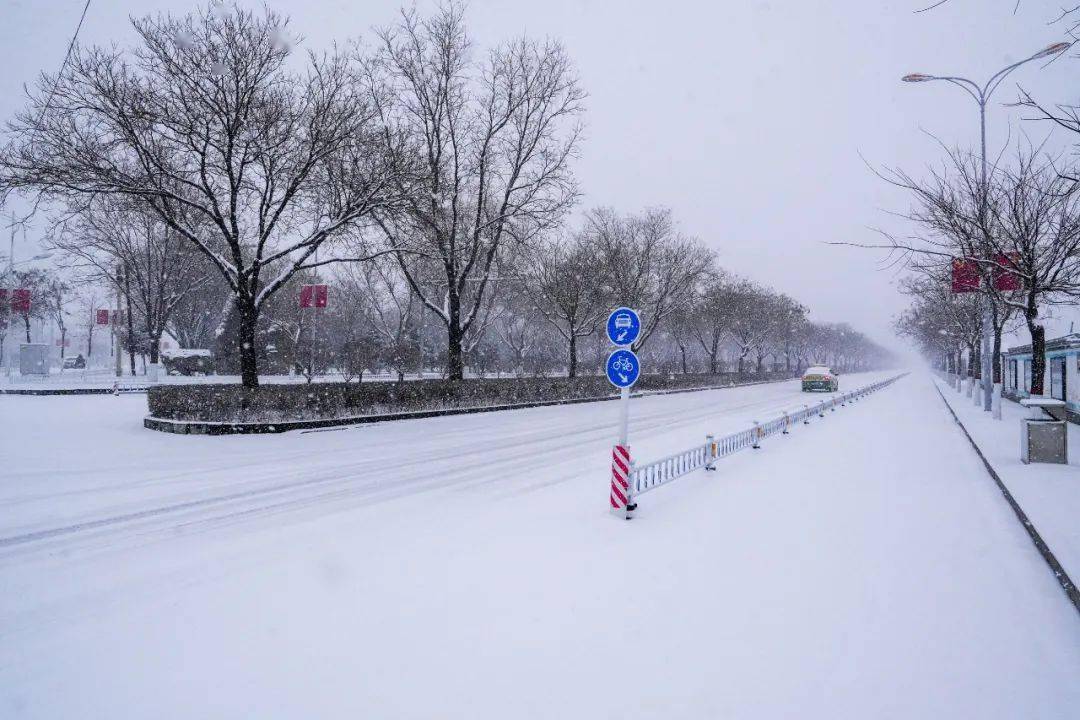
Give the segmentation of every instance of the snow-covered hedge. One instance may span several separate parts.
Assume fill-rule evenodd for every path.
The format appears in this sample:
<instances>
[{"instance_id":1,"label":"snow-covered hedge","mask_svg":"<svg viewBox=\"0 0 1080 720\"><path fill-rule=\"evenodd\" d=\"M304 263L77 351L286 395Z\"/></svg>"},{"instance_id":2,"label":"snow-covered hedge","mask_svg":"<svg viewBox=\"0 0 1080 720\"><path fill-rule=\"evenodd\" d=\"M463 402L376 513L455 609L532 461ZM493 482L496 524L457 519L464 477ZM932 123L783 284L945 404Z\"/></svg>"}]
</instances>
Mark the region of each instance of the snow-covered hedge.
<instances>
[{"instance_id":1,"label":"snow-covered hedge","mask_svg":"<svg viewBox=\"0 0 1080 720\"><path fill-rule=\"evenodd\" d=\"M609 397L618 393L601 376L573 378L468 379L461 381L428 380L402 382L283 384L267 384L251 391L237 384L152 386L148 393L150 415L156 418L213 422L263 422L328 419L449 408L498 406L523 403ZM725 386L757 379L754 375L729 373L720 375L645 375L634 388L636 392Z\"/></svg>"}]
</instances>

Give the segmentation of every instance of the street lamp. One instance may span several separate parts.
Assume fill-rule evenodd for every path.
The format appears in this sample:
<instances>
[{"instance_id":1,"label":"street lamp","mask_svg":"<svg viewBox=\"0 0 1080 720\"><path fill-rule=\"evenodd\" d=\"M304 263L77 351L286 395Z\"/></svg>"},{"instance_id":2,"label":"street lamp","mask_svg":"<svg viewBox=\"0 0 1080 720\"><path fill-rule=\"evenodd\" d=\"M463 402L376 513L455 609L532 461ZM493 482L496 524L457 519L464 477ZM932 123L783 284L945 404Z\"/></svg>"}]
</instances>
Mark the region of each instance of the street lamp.
<instances>
[{"instance_id":1,"label":"street lamp","mask_svg":"<svg viewBox=\"0 0 1080 720\"><path fill-rule=\"evenodd\" d=\"M1029 62L1058 55L1072 46L1070 42L1056 42L1024 59L1007 66L994 74L981 86L970 79L954 76L942 76L920 73L907 74L900 79L904 82L916 83L940 80L948 82L964 90L978 104L980 116L981 179L982 191L980 201L985 209L987 190L986 108L990 98L1003 81L1012 71ZM993 339L991 308L989 302L985 302L982 314L983 335L982 339L981 360L983 383L983 411L990 411L994 405L991 350ZM995 411L995 418L999 418L998 411Z\"/></svg>"}]
</instances>

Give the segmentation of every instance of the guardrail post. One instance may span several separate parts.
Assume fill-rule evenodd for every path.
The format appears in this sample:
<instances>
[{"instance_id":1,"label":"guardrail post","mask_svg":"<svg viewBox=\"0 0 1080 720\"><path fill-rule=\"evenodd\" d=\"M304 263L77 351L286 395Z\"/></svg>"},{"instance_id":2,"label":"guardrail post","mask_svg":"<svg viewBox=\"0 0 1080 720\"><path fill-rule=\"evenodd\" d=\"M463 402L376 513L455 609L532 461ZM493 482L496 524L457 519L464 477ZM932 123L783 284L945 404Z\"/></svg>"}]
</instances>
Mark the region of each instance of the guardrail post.
<instances>
[{"instance_id":1,"label":"guardrail post","mask_svg":"<svg viewBox=\"0 0 1080 720\"><path fill-rule=\"evenodd\" d=\"M790 420L789 414L785 412L783 419L783 425L782 434L786 435L789 434Z\"/></svg>"},{"instance_id":2,"label":"guardrail post","mask_svg":"<svg viewBox=\"0 0 1080 720\"><path fill-rule=\"evenodd\" d=\"M753 440L752 449L760 449L761 445L760 443L763 432L759 422L755 420L754 423L753 436Z\"/></svg>"},{"instance_id":3,"label":"guardrail post","mask_svg":"<svg viewBox=\"0 0 1080 720\"><path fill-rule=\"evenodd\" d=\"M630 464L629 485L628 489L625 519L631 521L637 508L634 489L634 472L636 464L632 458Z\"/></svg>"},{"instance_id":4,"label":"guardrail post","mask_svg":"<svg viewBox=\"0 0 1080 720\"><path fill-rule=\"evenodd\" d=\"M825 403L823 400L818 407L818 414L819 418L825 418Z\"/></svg>"},{"instance_id":5,"label":"guardrail post","mask_svg":"<svg viewBox=\"0 0 1080 720\"><path fill-rule=\"evenodd\" d=\"M808 404L804 404L803 409L804 407L804 416L803 425L809 425L810 423L811 412Z\"/></svg>"},{"instance_id":6,"label":"guardrail post","mask_svg":"<svg viewBox=\"0 0 1080 720\"><path fill-rule=\"evenodd\" d=\"M716 471L715 463L717 456L717 446L713 435L706 435L706 462L704 468L707 471Z\"/></svg>"}]
</instances>

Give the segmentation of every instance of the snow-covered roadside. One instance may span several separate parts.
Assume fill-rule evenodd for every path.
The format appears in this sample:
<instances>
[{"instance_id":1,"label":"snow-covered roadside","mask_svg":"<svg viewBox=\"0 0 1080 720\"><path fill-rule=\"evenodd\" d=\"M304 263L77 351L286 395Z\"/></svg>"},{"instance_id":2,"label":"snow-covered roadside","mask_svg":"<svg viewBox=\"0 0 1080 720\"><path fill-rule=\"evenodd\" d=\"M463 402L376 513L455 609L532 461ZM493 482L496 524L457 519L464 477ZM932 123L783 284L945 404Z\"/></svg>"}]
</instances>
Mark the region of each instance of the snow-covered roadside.
<instances>
[{"instance_id":1,"label":"snow-covered roadside","mask_svg":"<svg viewBox=\"0 0 1080 720\"><path fill-rule=\"evenodd\" d=\"M1069 465L1037 464L1024 465L1020 460L1020 425L1028 411L1017 403L1006 399L1002 401L1002 421L995 421L989 414L974 406L970 398L958 392L939 379L934 380L972 437L1074 582L1080 582L1080 472L1080 426L1070 423L1068 427Z\"/></svg>"},{"instance_id":2,"label":"snow-covered roadside","mask_svg":"<svg viewBox=\"0 0 1080 720\"><path fill-rule=\"evenodd\" d=\"M131 430L135 398L80 398L81 409L113 407L118 417L87 421L86 433L19 435L17 484L0 503L10 524L32 526L55 520L42 511L113 512L119 504L151 508L175 495L195 498L233 482L256 488L276 474L335 483L295 487L294 506L243 507L225 523L209 524L206 509L193 508L165 529L143 523L30 553L27 545L0 551L0 715L21 718L607 718L1063 718L1080 703L1080 623L925 376L909 376L893 386L785 436L643 496L637 520L627 523L606 512L608 456L616 407L599 404L387 424L363 430L272 437L188 438ZM632 441L644 457L699 440L701 427L732 423L798 396L762 387L636 400ZM9 406L36 413L62 413L64 398L22 399ZM73 418L57 415L54 433Z\"/></svg>"}]
</instances>

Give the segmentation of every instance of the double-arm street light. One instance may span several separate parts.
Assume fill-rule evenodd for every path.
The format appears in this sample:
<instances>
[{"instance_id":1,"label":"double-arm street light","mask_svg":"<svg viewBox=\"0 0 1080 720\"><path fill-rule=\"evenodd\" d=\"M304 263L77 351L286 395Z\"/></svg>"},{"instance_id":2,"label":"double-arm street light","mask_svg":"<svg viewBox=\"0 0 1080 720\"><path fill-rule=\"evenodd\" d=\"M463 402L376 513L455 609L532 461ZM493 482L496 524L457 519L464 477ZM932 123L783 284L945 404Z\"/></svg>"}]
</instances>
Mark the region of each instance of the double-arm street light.
<instances>
[{"instance_id":1,"label":"double-arm street light","mask_svg":"<svg viewBox=\"0 0 1080 720\"><path fill-rule=\"evenodd\" d=\"M978 106L980 122L981 167L981 201L984 213L988 187L986 139L986 107L992 95L1010 73L1026 63L1059 55L1072 45L1067 42L1057 42L1026 58L1003 68L993 75L981 86L970 79L954 76L942 76L918 73L909 74L900 79L904 82L913 83L935 81L945 81L959 87L969 94ZM992 319L990 303L986 300L983 304L982 321L981 368L984 411L990 411L994 404L994 395L992 379L992 350L993 336Z\"/></svg>"}]
</instances>

